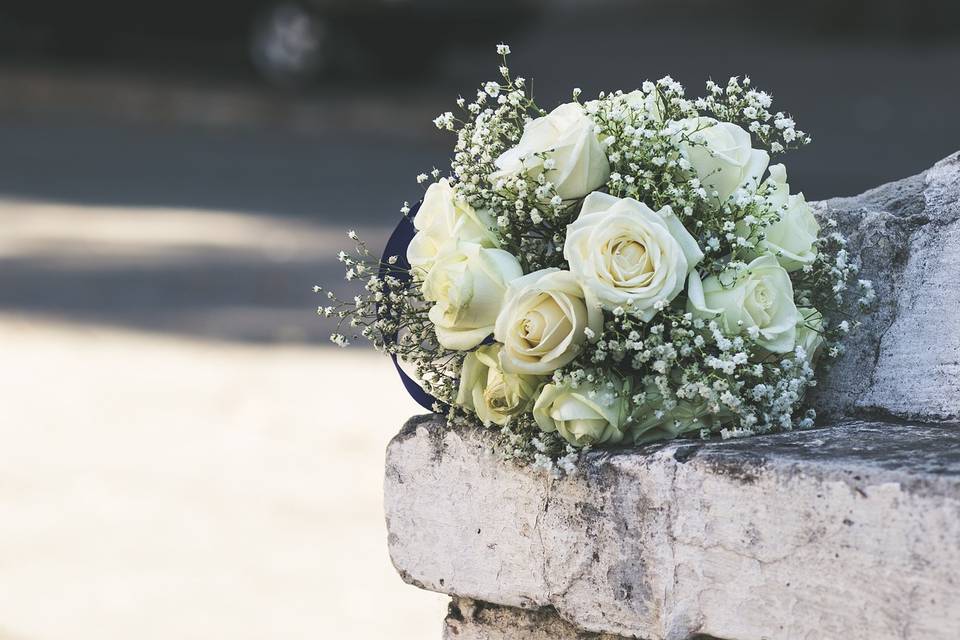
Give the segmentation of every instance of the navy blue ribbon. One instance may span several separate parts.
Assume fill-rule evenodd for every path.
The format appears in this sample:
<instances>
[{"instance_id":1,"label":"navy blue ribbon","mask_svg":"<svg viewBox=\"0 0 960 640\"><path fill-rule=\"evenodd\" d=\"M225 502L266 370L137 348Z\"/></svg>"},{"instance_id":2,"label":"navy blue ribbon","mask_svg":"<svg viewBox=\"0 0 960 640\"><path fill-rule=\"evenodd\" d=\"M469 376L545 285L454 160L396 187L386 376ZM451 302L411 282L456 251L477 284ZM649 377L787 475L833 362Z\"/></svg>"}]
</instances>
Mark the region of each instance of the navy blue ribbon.
<instances>
[{"instance_id":1,"label":"navy blue ribbon","mask_svg":"<svg viewBox=\"0 0 960 640\"><path fill-rule=\"evenodd\" d=\"M378 275L381 280L391 274L403 284L411 280L410 265L406 257L407 249L416 232L412 221L420 207L421 202L417 202L412 208L410 212L402 217L386 244L382 257ZM411 377L401 368L397 355L391 352L390 357L404 386L409 394L419 405L432 412L434 405L440 401L427 392ZM396 342L399 334L395 333L384 337L385 342ZM389 308L390 304L389 297L385 295L383 301L379 306ZM397 257L396 263L392 265L388 264L388 259L393 256Z\"/></svg>"}]
</instances>

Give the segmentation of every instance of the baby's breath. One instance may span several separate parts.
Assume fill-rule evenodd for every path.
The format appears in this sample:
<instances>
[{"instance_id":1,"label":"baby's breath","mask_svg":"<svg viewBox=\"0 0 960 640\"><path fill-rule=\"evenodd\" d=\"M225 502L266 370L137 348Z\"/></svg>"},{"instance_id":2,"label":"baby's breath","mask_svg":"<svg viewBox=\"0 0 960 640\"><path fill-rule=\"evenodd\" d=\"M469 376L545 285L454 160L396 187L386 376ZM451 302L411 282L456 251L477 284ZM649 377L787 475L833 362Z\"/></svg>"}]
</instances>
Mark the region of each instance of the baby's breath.
<instances>
[{"instance_id":1,"label":"baby's breath","mask_svg":"<svg viewBox=\"0 0 960 640\"><path fill-rule=\"evenodd\" d=\"M812 426L816 412L803 406L806 393L815 384L814 357L799 340L789 353L772 353L762 348L760 331L754 326L734 335L725 334L716 320L694 316L686 309L686 295L656 302L652 320L628 303L605 310L602 331L583 329L584 347L575 359L541 382L626 398L625 427L637 443L685 434L730 437ZM708 192L709 176L698 176L691 166L691 150L705 143L697 136L713 120L736 124L750 134L753 147L774 155L809 144L810 138L787 112L775 110L771 95L754 87L750 77L733 77L723 84L708 80L704 96L690 98L681 84L667 76L628 93L608 90L585 102L579 87L571 95L587 116L609 163L609 177L599 190L619 198L633 198L658 211L669 206L704 254L697 267L701 277L717 276L724 287L737 282L764 245L767 231L785 212L771 203L770 189L765 182L743 185L723 201ZM513 74L508 64L509 46L500 43L498 77L483 83L471 99L458 98L455 111L442 112L433 123L456 136L448 178L458 197L478 211L488 212L497 247L516 256L525 274L547 267L569 268L564 255L567 226L579 216L583 199L563 199L548 177L557 162L549 151L536 155L543 171L498 173L497 159L519 142L529 122L547 113L534 99L530 81ZM341 347L360 337L406 362L452 424L477 424L477 417L455 403L465 352L447 350L439 344L419 282L410 275L404 255L376 259L353 230L354 250L338 254L348 280L362 282L363 292L347 301L317 286L314 290L325 298L317 313L339 321L331 340ZM850 311L851 299L862 310L876 302L872 282L858 278L858 263L829 219L814 246L815 258L790 274L797 308L809 309L797 328L822 339L820 351L829 361L843 353L842 339L860 324ZM573 472L582 449L576 449L555 432L542 430L529 411L511 416L499 430L502 455L560 475ZM420 184L443 177L435 167L415 177ZM406 216L412 209L406 201L400 211Z\"/></svg>"}]
</instances>

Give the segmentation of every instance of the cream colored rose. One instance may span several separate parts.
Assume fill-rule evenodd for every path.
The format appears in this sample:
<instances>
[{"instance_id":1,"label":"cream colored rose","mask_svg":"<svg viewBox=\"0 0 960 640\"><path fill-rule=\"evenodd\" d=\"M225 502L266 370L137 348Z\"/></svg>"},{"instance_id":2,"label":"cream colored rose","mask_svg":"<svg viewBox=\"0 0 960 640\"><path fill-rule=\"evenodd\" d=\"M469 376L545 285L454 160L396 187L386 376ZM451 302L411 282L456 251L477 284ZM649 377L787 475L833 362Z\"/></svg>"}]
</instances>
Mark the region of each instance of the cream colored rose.
<instances>
[{"instance_id":1,"label":"cream colored rose","mask_svg":"<svg viewBox=\"0 0 960 640\"><path fill-rule=\"evenodd\" d=\"M769 162L769 156L765 151L753 149L749 133L737 125L705 117L686 119L680 123L685 133L681 145L694 171L704 187L721 201L726 200L738 189L749 184L757 185Z\"/></svg>"},{"instance_id":2,"label":"cream colored rose","mask_svg":"<svg viewBox=\"0 0 960 640\"><path fill-rule=\"evenodd\" d=\"M586 328L599 337L603 327L603 313L595 301L587 301L587 295L570 272L551 268L527 274L510 283L502 310L496 320L494 332L495 339L504 345L500 355L503 370L510 373L548 374L572 361L578 355L587 337Z\"/></svg>"},{"instance_id":3,"label":"cream colored rose","mask_svg":"<svg viewBox=\"0 0 960 640\"><path fill-rule=\"evenodd\" d=\"M689 277L687 310L702 318L716 318L723 333L727 335L746 333L760 345L770 351L780 353L791 352L795 346L798 312L794 300L792 284L789 275L778 263L775 257L769 254L754 259L734 283L729 278L712 276L702 280L695 270Z\"/></svg>"},{"instance_id":4,"label":"cream colored rose","mask_svg":"<svg viewBox=\"0 0 960 640\"><path fill-rule=\"evenodd\" d=\"M813 308L798 308L799 315L797 329L796 344L804 349L808 363L813 367L819 355L824 339L822 335L823 327L823 318L821 313Z\"/></svg>"},{"instance_id":5,"label":"cream colored rose","mask_svg":"<svg viewBox=\"0 0 960 640\"><path fill-rule=\"evenodd\" d=\"M784 164L780 164L769 167L770 176L766 182L769 190L767 199L780 215L780 220L764 229L765 239L758 244L759 251L767 251L776 255L781 265L788 271L794 271L808 264L812 264L816 257L816 249L814 245L820 231L820 227L802 193L790 195Z\"/></svg>"},{"instance_id":6,"label":"cream colored rose","mask_svg":"<svg viewBox=\"0 0 960 640\"><path fill-rule=\"evenodd\" d=\"M501 345L492 343L467 354L461 372L456 404L474 412L485 425L495 424L504 425L510 417L524 412L529 409L541 380L538 376L505 373L501 368L499 358Z\"/></svg>"},{"instance_id":7,"label":"cream colored rose","mask_svg":"<svg viewBox=\"0 0 960 640\"><path fill-rule=\"evenodd\" d=\"M495 224L488 212L477 211L458 195L446 179L442 179L427 189L422 203L414 219L414 226L418 230L407 249L407 258L415 278L423 279L439 257L455 248L459 242L471 242L487 247L498 247L497 237L494 232Z\"/></svg>"},{"instance_id":8,"label":"cream colored rose","mask_svg":"<svg viewBox=\"0 0 960 640\"><path fill-rule=\"evenodd\" d=\"M582 383L575 388L567 384L559 385L552 383L544 386L534 405L533 414L535 420L544 432L558 432L568 442L577 447L607 443L620 443L624 438L624 426L629 409L629 401L626 393L603 386L591 385Z\"/></svg>"},{"instance_id":9,"label":"cream colored rose","mask_svg":"<svg viewBox=\"0 0 960 640\"><path fill-rule=\"evenodd\" d=\"M467 350L479 344L493 332L494 324L501 309L508 284L522 275L522 270L516 258L506 251L484 247L471 243L461 243L456 249L445 254L438 259L424 281L422 289L425 299L435 303L429 310L429 318L434 325L438 341L442 346L452 350Z\"/></svg>"},{"instance_id":10,"label":"cream colored rose","mask_svg":"<svg viewBox=\"0 0 960 640\"><path fill-rule=\"evenodd\" d=\"M495 164L498 170L489 177L493 184L524 172L533 177L543 173L546 179L554 184L557 194L565 200L581 198L604 184L610 176L609 162L595 131L595 123L584 111L582 106L576 103L568 103L559 106L547 115L533 120L526 125L519 143L496 159Z\"/></svg>"},{"instance_id":11,"label":"cream colored rose","mask_svg":"<svg viewBox=\"0 0 960 640\"><path fill-rule=\"evenodd\" d=\"M623 199L595 191L585 199L578 219L568 226L564 254L577 281L608 310L621 306L647 321L656 314L655 302L669 303L684 289L688 275L704 257L695 240L667 205L657 212L631 198Z\"/></svg>"}]
</instances>

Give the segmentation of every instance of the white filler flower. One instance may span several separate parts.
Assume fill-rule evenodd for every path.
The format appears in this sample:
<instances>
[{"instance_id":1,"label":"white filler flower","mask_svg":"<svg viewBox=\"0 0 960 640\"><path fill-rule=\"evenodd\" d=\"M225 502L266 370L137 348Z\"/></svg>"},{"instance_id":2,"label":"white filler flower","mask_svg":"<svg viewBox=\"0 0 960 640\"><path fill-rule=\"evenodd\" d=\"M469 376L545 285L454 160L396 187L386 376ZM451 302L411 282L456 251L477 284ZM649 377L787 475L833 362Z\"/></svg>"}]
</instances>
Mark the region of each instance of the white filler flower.
<instances>
[{"instance_id":1,"label":"white filler flower","mask_svg":"<svg viewBox=\"0 0 960 640\"><path fill-rule=\"evenodd\" d=\"M603 185L610 176L610 168L608 159L595 131L596 125L578 103L567 103L559 106L547 115L533 120L527 124L517 145L503 153L495 162L497 169L489 178L494 183L524 173L534 178L542 173L554 186L557 194L564 200L581 198Z\"/></svg>"},{"instance_id":2,"label":"white filler flower","mask_svg":"<svg viewBox=\"0 0 960 640\"><path fill-rule=\"evenodd\" d=\"M421 206L414 219L414 226L418 230L407 249L407 257L415 277L423 280L437 259L447 252L454 250L458 242L471 242L487 247L497 247L496 235L493 230L495 223L488 212L475 210L460 197L446 179L441 179L427 189Z\"/></svg>"},{"instance_id":3,"label":"white filler flower","mask_svg":"<svg viewBox=\"0 0 960 640\"><path fill-rule=\"evenodd\" d=\"M579 218L568 227L564 253L571 271L583 287L591 292L605 309L611 310L619 306L630 310L646 322L657 313L657 301L667 305L684 289L688 275L704 257L696 241L668 206L655 213L646 205L631 198L619 198L595 191L586 197Z\"/></svg>"},{"instance_id":4,"label":"white filler flower","mask_svg":"<svg viewBox=\"0 0 960 640\"><path fill-rule=\"evenodd\" d=\"M733 283L724 276L711 276L702 281L696 270L689 275L687 310L702 318L717 318L721 329L725 335L735 335L746 332L761 346L772 352L785 353L793 351L795 345L799 313L795 304L792 284L788 273L778 263L775 257L768 254L753 260Z\"/></svg>"},{"instance_id":5,"label":"white filler flower","mask_svg":"<svg viewBox=\"0 0 960 640\"><path fill-rule=\"evenodd\" d=\"M503 370L510 373L548 374L572 361L578 354L587 338L586 329L590 330L592 335L599 336L603 328L603 315L598 303L586 299L587 295L570 272L549 268L528 274L510 283L503 307L496 321L494 332L495 339L504 345L500 355Z\"/></svg>"},{"instance_id":6,"label":"white filler flower","mask_svg":"<svg viewBox=\"0 0 960 640\"><path fill-rule=\"evenodd\" d=\"M508 283L522 275L522 270L516 258L504 250L483 247L472 243L462 243L453 251L447 253L438 259L424 281L423 286L424 299L435 303L429 311L429 319L434 323L438 341L443 347L453 350L466 350L475 347L493 332L494 324L502 306Z\"/></svg>"},{"instance_id":7,"label":"white filler flower","mask_svg":"<svg viewBox=\"0 0 960 640\"><path fill-rule=\"evenodd\" d=\"M708 117L698 117L685 120L680 123L686 137L680 147L685 151L692 168L706 189L721 201L725 201L740 188L750 184L757 186L769 162L769 156L766 151L751 148L751 135L736 124L718 121Z\"/></svg>"}]
</instances>

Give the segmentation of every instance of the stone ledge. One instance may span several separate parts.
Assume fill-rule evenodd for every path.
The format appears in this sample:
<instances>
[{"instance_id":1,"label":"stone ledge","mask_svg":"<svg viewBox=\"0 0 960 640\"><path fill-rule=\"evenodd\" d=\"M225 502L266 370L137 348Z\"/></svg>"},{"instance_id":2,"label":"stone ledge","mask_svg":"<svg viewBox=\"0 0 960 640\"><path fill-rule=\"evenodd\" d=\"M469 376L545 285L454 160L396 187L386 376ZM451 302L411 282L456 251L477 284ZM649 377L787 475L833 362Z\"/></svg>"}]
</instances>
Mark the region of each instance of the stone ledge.
<instances>
[{"instance_id":1,"label":"stone ledge","mask_svg":"<svg viewBox=\"0 0 960 640\"><path fill-rule=\"evenodd\" d=\"M439 417L413 418L387 450L385 494L390 554L404 580L426 589L517 608L552 607L579 631L658 639L684 639L702 634L725 639L842 637L849 640L888 638L957 638L960 632L960 430L956 427L856 421L829 428L727 441L677 441L630 450L588 453L578 475L557 481L498 459L492 448L493 434L482 429L450 430Z\"/></svg>"},{"instance_id":2,"label":"stone ledge","mask_svg":"<svg viewBox=\"0 0 960 640\"><path fill-rule=\"evenodd\" d=\"M450 605L448 614L444 622L442 640L624 640L623 636L616 636L581 631L557 616L556 612L548 608L529 610L517 609L464 599L454 598Z\"/></svg>"}]
</instances>

